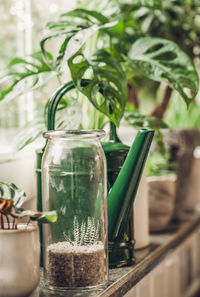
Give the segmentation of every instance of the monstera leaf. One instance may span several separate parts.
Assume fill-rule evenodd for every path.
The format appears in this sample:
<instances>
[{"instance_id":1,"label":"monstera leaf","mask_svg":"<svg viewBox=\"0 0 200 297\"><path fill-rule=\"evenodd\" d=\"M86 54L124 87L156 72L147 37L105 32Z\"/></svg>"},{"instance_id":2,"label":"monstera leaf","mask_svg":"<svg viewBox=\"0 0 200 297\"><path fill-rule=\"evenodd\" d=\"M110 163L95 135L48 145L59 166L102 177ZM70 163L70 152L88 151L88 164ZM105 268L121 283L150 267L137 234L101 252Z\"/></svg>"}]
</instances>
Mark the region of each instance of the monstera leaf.
<instances>
[{"instance_id":1,"label":"monstera leaf","mask_svg":"<svg viewBox=\"0 0 200 297\"><path fill-rule=\"evenodd\" d=\"M29 91L42 85L49 80L52 76L56 75L55 71L49 66L48 66L44 60L41 52L38 52L24 58L25 59L19 58L14 58L9 64L6 71L0 74L0 101L4 100L6 102L16 97ZM49 55L50 58L50 54Z\"/></svg>"},{"instance_id":2,"label":"monstera leaf","mask_svg":"<svg viewBox=\"0 0 200 297\"><path fill-rule=\"evenodd\" d=\"M90 38L98 31L108 29L113 27L117 25L118 21L109 21L106 17L99 13L95 11L88 10L82 9L76 9L64 14L63 14L57 22L52 22L48 24L49 31L46 37L43 38L40 43L43 54L48 64L55 68L60 67L62 62L66 63L67 61L79 51L88 40ZM48 44L48 41L52 41L52 40L58 44L58 49L54 59L49 58L49 54L46 48Z\"/></svg>"},{"instance_id":3,"label":"monstera leaf","mask_svg":"<svg viewBox=\"0 0 200 297\"><path fill-rule=\"evenodd\" d=\"M96 11L92 10L78 8L76 9L75 9L66 13L62 14L61 17L66 18L71 17L75 17L73 18L80 19L82 22L83 20L91 24L97 23L102 24L108 23L109 21L109 19L100 13Z\"/></svg>"},{"instance_id":4,"label":"monstera leaf","mask_svg":"<svg viewBox=\"0 0 200 297\"><path fill-rule=\"evenodd\" d=\"M197 93L198 89L198 76L196 71L189 57L180 49L178 45L171 41L159 38L145 37L146 38L141 38L136 41L131 48L128 55L131 61L132 65L137 68L138 72L143 74L149 78L156 81L166 81L173 89L177 90L184 99L187 104L189 104Z\"/></svg>"},{"instance_id":5,"label":"monstera leaf","mask_svg":"<svg viewBox=\"0 0 200 297\"><path fill-rule=\"evenodd\" d=\"M127 94L127 84L126 77L120 64L117 59L105 50L100 50L95 53L88 59L81 53L79 53L72 57L68 62L72 77L73 80L78 89L85 95L94 106L98 110L108 116L108 117L117 127L123 115L126 102ZM87 86L81 87L80 83L82 78L88 78L84 75L90 71L90 80ZM101 92L103 96L100 96L99 91Z\"/></svg>"}]
</instances>

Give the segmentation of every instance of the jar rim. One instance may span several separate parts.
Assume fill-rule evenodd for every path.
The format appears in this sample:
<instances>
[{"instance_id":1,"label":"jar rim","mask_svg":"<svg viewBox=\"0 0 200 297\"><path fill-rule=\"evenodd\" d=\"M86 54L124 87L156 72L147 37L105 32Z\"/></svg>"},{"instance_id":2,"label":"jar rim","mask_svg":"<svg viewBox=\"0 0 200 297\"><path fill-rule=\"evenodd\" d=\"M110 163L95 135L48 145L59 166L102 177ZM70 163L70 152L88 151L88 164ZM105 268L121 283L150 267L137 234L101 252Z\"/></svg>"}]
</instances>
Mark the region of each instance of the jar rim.
<instances>
[{"instance_id":1,"label":"jar rim","mask_svg":"<svg viewBox=\"0 0 200 297\"><path fill-rule=\"evenodd\" d=\"M77 138L86 139L90 139L101 138L105 136L106 132L103 130L98 129L100 130L95 129L97 130L49 130L43 133L43 137L49 139L61 138L64 139L79 139Z\"/></svg>"}]
</instances>

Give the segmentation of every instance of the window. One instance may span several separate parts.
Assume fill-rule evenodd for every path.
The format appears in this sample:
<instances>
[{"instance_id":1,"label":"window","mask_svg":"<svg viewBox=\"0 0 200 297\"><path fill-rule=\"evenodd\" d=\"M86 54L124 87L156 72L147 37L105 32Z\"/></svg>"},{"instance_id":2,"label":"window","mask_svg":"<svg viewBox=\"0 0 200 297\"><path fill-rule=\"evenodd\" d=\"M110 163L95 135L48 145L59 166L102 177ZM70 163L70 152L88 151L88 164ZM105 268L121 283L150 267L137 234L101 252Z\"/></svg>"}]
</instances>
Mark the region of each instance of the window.
<instances>
[{"instance_id":1,"label":"window","mask_svg":"<svg viewBox=\"0 0 200 297\"><path fill-rule=\"evenodd\" d=\"M62 12L73 9L75 6L75 0L68 1L64 0L50 0L41 2L40 0L8 0L10 1L0 0L0 12L1 16L0 21L0 71L2 71L13 57L19 56L23 57L23 56L39 49L39 41L42 35L42 31L46 23L56 18ZM35 106L36 102L42 100L42 97L46 96L47 90L45 89L43 94L39 92L35 94L29 93L13 100L0 106L0 134L1 144L0 151L7 150L8 145L12 142L13 137L16 133L16 130L23 126L26 122L31 120L34 118ZM1 146L3 142L5 146Z\"/></svg>"}]
</instances>

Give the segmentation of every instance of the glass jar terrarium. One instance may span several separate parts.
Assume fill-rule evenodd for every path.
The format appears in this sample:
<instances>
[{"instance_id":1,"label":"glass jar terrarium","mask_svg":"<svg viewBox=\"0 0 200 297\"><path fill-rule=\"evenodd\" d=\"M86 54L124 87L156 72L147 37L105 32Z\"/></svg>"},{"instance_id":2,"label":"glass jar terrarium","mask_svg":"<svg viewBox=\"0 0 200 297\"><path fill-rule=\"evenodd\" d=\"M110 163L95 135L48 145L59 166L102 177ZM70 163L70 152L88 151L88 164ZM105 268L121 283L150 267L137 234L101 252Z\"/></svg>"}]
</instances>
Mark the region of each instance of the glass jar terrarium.
<instances>
[{"instance_id":1,"label":"glass jar terrarium","mask_svg":"<svg viewBox=\"0 0 200 297\"><path fill-rule=\"evenodd\" d=\"M48 139L47 145L42 160L42 186L43 210L56 210L58 215L58 221L54 224L44 226L43 230L44 254L44 271L45 285L51 289L59 289L63 290L68 289L95 288L106 283L108 278L107 239L107 224L106 201L107 192L106 183L106 165L105 156L100 143L100 138L106 134L101 130L77 131L65 131L48 131L44 133L44 137Z\"/></svg>"}]
</instances>

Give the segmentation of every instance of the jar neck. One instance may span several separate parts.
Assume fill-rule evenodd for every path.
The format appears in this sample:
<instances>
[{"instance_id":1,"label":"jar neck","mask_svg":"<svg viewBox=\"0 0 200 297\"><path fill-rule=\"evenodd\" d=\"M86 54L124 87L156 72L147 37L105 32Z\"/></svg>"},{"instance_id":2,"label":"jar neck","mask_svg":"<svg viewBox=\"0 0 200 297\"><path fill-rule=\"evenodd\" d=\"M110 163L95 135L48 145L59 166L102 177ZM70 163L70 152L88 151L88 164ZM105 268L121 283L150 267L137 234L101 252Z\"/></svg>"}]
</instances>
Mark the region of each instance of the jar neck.
<instances>
[{"instance_id":1,"label":"jar neck","mask_svg":"<svg viewBox=\"0 0 200 297\"><path fill-rule=\"evenodd\" d=\"M105 136L105 131L103 130L50 130L48 131L43 133L44 138L49 139L47 140L52 140L71 141L95 141L100 141L101 138Z\"/></svg>"}]
</instances>

